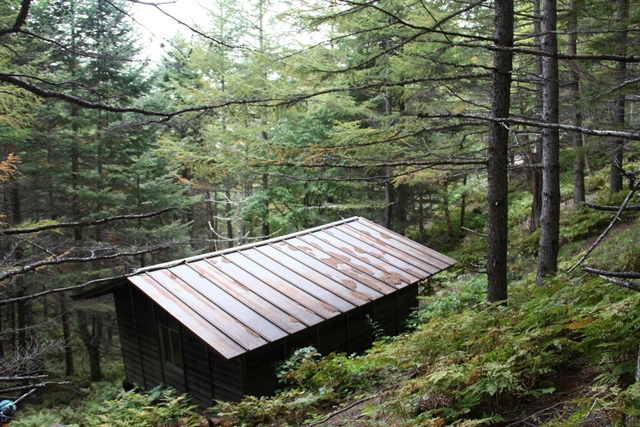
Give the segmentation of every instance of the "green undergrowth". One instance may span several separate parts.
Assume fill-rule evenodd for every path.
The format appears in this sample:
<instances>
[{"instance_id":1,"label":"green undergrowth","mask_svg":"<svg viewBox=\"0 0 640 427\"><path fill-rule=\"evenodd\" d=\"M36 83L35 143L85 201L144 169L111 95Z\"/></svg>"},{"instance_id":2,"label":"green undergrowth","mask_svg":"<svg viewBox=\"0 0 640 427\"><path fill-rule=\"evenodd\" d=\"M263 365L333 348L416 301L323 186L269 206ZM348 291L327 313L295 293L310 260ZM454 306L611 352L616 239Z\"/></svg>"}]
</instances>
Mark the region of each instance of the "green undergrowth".
<instances>
[{"instance_id":1,"label":"green undergrowth","mask_svg":"<svg viewBox=\"0 0 640 427\"><path fill-rule=\"evenodd\" d=\"M240 403L220 403L211 411L223 420L223 425L298 425L316 420L333 408L372 394L384 395L383 404L367 406L365 417L374 426L378 418L397 426L432 425L467 425L490 424L510 417L514 408L547 400L566 399L570 392L568 384L577 376L586 388L581 396L587 400L576 399L572 411L577 413L597 395L598 407L622 417L625 413L633 414L638 395L637 387L631 388L640 337L640 318L637 312L640 294L624 290L587 276L579 275L573 278L561 277L542 287L521 285L511 287L509 304L500 306L487 306L484 301L485 280L467 276L455 278L436 295L425 300L414 321L414 329L405 335L379 342L366 355L331 354L319 361L312 357L297 360L299 367L286 375L287 383L296 385L273 398L248 398ZM566 425L559 419L547 425Z\"/></svg>"},{"instance_id":2,"label":"green undergrowth","mask_svg":"<svg viewBox=\"0 0 640 427\"><path fill-rule=\"evenodd\" d=\"M478 236L467 238L453 257L459 260L458 267L441 273L422 286L426 294L409 323L408 331L398 337L388 337L374 324L378 342L364 355L331 354L322 356L313 348L300 349L277 369L283 390L273 397L246 397L241 403L218 402L205 413L212 424L201 424L202 418L184 396L156 390L150 394L117 391L112 385L73 407L21 411L20 418L10 425L17 427L46 426L57 421L72 427L97 426L128 426L141 427L214 425L225 427L328 425L465 427L496 424L565 427L581 425L588 418L596 417L603 426L629 426L629 418L640 416L640 385L634 382L640 337L640 294L612 284L577 269L571 274L566 273L606 226L615 213L581 210L563 215L559 274L541 286L534 285L537 234L528 234L524 227L510 231L509 298L506 305L486 304L486 277L463 268L482 263L479 247L485 244ZM608 270L640 271L640 222L630 213L589 257L585 264ZM346 418L333 424L322 420L333 413ZM598 203L611 204L619 201L602 199ZM355 404L351 411L335 412Z\"/></svg>"},{"instance_id":3,"label":"green undergrowth","mask_svg":"<svg viewBox=\"0 0 640 427\"><path fill-rule=\"evenodd\" d=\"M274 397L247 397L240 403L219 402L206 413L213 425L226 427L328 425L321 422L328 414L356 402L358 426L471 426L513 422L541 412L541 408L559 408L529 424L559 427L580 425L580 421L596 413L609 420L609 425L625 425L624 420L637 415L640 407L640 387L633 382L640 338L639 293L629 291L583 273L561 274L540 287L534 285L528 272L510 286L508 304L493 306L486 304L486 280L480 275L463 274L454 271L442 274L425 288L436 290L423 299L410 324L409 331L397 337L383 337L365 355L330 354L322 357L312 348L301 349L278 369L283 390ZM21 411L20 418L11 424L15 427L46 426L58 421L71 427L98 426L125 426L142 427L211 425L201 423L203 417L188 402L187 398L168 391L155 390L149 394L122 391L113 386L103 384L88 391L92 397L73 407Z\"/></svg>"},{"instance_id":4,"label":"green undergrowth","mask_svg":"<svg viewBox=\"0 0 640 427\"><path fill-rule=\"evenodd\" d=\"M45 427L55 423L60 423L68 427L148 427L171 426L198 426L202 417L196 411L194 406L190 404L186 395L178 395L174 391L157 388L147 393L142 393L135 390L125 392L110 383L96 383L89 389L85 390L87 397L82 401L74 405L31 408L30 407L20 408L17 419L11 423L11 427Z\"/></svg>"}]
</instances>

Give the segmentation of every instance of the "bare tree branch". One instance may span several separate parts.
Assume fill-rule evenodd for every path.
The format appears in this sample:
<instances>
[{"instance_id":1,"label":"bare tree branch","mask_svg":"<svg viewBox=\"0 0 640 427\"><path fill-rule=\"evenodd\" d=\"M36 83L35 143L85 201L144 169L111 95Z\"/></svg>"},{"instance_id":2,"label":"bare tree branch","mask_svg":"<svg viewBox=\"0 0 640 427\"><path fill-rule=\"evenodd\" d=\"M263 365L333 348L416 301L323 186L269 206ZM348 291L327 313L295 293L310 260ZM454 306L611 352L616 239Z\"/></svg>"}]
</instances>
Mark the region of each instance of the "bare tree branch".
<instances>
[{"instance_id":1,"label":"bare tree branch","mask_svg":"<svg viewBox=\"0 0 640 427\"><path fill-rule=\"evenodd\" d=\"M42 260L37 262L16 268L6 270L0 274L0 280L2 280L29 272L45 266L66 264L71 263L82 263L101 260L115 259L130 256L134 256L172 247L176 243L164 242L164 243L143 249L130 252L122 252L106 255L99 255L93 254L87 257L69 257L49 259Z\"/></svg>"},{"instance_id":2,"label":"bare tree branch","mask_svg":"<svg viewBox=\"0 0 640 427\"><path fill-rule=\"evenodd\" d=\"M628 279L640 279L640 272L620 272L598 269L591 267L587 266L583 266L581 270L591 273L610 277L614 277Z\"/></svg>"},{"instance_id":3,"label":"bare tree branch","mask_svg":"<svg viewBox=\"0 0 640 427\"><path fill-rule=\"evenodd\" d=\"M185 28L194 33L221 46L231 49L240 49L246 47L239 45L232 45L217 39L180 20L171 14L165 11L160 7L162 4L152 2L148 2L136 0L126 0L130 2L143 5L153 7L166 16ZM112 3L108 2L110 5L130 17L130 15L116 6Z\"/></svg>"},{"instance_id":4,"label":"bare tree branch","mask_svg":"<svg viewBox=\"0 0 640 427\"><path fill-rule=\"evenodd\" d=\"M609 225L590 247L588 249L585 253L568 271L570 273L581 264L585 261L588 256L607 235L613 228L616 223L621 220L621 215L632 198L640 187L640 180L639 180L633 184L631 189L629 193L623 202L620 206L615 216L612 220Z\"/></svg>"},{"instance_id":5,"label":"bare tree branch","mask_svg":"<svg viewBox=\"0 0 640 427\"><path fill-rule=\"evenodd\" d=\"M31 390L26 393L23 394L18 398L14 400L13 401L14 405L18 403L36 391L37 391L37 388L32 388Z\"/></svg>"},{"instance_id":6,"label":"bare tree branch","mask_svg":"<svg viewBox=\"0 0 640 427\"><path fill-rule=\"evenodd\" d=\"M0 29L0 37L6 34L15 33L19 32L26 21L30 8L31 0L22 0L20 6L20 10L11 28Z\"/></svg>"},{"instance_id":7,"label":"bare tree branch","mask_svg":"<svg viewBox=\"0 0 640 427\"><path fill-rule=\"evenodd\" d=\"M142 214L138 214L122 215L88 221L83 221L64 223L52 224L36 227L20 229L0 229L0 235L11 235L36 233L48 230L80 227L105 224L110 222L119 220L142 219L160 215L177 208L175 206L148 213Z\"/></svg>"},{"instance_id":8,"label":"bare tree branch","mask_svg":"<svg viewBox=\"0 0 640 427\"><path fill-rule=\"evenodd\" d=\"M61 382L44 382L37 384L31 384L29 385L16 387L0 390L0 394L4 394L10 392L26 390L41 388L46 387L52 385L64 385L69 384L69 381L63 381Z\"/></svg>"},{"instance_id":9,"label":"bare tree branch","mask_svg":"<svg viewBox=\"0 0 640 427\"><path fill-rule=\"evenodd\" d=\"M132 276L137 273L133 272L132 273L104 278L96 279L77 285L70 286L62 288L53 289L25 296L1 300L0 301L0 307L14 303L38 298L46 295L72 291L79 291L91 285L103 283Z\"/></svg>"},{"instance_id":10,"label":"bare tree branch","mask_svg":"<svg viewBox=\"0 0 640 427\"><path fill-rule=\"evenodd\" d=\"M618 211L620 207L618 206L613 206L599 205L588 202L583 202L584 205L592 209L602 211ZM640 211L640 205L634 205L630 206L627 206L625 210L628 211Z\"/></svg>"},{"instance_id":11,"label":"bare tree branch","mask_svg":"<svg viewBox=\"0 0 640 427\"><path fill-rule=\"evenodd\" d=\"M274 106L290 104L292 100L279 98L269 98L231 99L214 104L195 106L185 108L173 111L164 112L135 107L121 107L116 105L90 101L84 98L59 91L52 90L41 87L13 74L0 73L0 81L23 89L42 98L62 100L83 108L121 113L134 113L146 116L157 117L161 118L158 122L163 123L174 117L191 112L200 112L212 110L233 105L270 105Z\"/></svg>"},{"instance_id":12,"label":"bare tree branch","mask_svg":"<svg viewBox=\"0 0 640 427\"><path fill-rule=\"evenodd\" d=\"M629 289L640 292L640 286L637 285L632 283L615 279L611 277L609 277L605 275L599 275L601 278L611 283L628 288Z\"/></svg>"},{"instance_id":13,"label":"bare tree branch","mask_svg":"<svg viewBox=\"0 0 640 427\"><path fill-rule=\"evenodd\" d=\"M415 159L403 161L380 161L368 163L349 164L343 163L332 163L324 159L316 163L302 163L280 162L273 163L276 166L283 166L309 168L325 168L359 169L385 167L389 166L393 167L404 166L426 166L430 167L439 166L476 165L482 165L486 164L486 158L460 158L452 157L452 158L440 160L425 160Z\"/></svg>"},{"instance_id":14,"label":"bare tree branch","mask_svg":"<svg viewBox=\"0 0 640 427\"><path fill-rule=\"evenodd\" d=\"M506 121L510 124L516 124L529 126L533 127L555 129L580 132L584 134L597 136L610 137L614 137L633 140L640 140L640 131L632 132L627 132L612 130L605 130L586 128L568 125L545 123L533 120L510 117L508 120L500 119L492 119L491 117L477 114L457 114L453 113L437 114L430 114L418 113L415 117L429 119L447 119L456 118L474 120L481 122L487 122L492 120L496 120L502 122Z\"/></svg>"},{"instance_id":15,"label":"bare tree branch","mask_svg":"<svg viewBox=\"0 0 640 427\"><path fill-rule=\"evenodd\" d=\"M485 234L483 234L473 230L466 227L461 227L461 229L468 232L483 238L487 239L489 237Z\"/></svg>"},{"instance_id":16,"label":"bare tree branch","mask_svg":"<svg viewBox=\"0 0 640 427\"><path fill-rule=\"evenodd\" d=\"M24 381L28 381L46 378L49 377L46 375L36 375L32 376L13 376L9 377L5 376L0 377L0 382L9 382Z\"/></svg>"}]
</instances>

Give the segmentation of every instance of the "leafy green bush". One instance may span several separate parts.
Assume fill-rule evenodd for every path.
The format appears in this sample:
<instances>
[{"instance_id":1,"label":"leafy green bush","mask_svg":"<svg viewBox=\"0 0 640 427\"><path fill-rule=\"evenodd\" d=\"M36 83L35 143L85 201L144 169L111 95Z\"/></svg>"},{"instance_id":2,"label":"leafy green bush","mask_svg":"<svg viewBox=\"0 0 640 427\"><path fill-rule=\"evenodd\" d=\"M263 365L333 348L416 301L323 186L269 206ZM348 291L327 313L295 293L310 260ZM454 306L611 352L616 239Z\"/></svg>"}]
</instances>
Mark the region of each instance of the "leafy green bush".
<instances>
[{"instance_id":1,"label":"leafy green bush","mask_svg":"<svg viewBox=\"0 0 640 427\"><path fill-rule=\"evenodd\" d=\"M295 350L290 357L277 367L276 375L280 382L284 384L295 385L302 385L308 378L301 377L301 374L295 371L301 368L306 364L315 364L321 359L321 355L313 345Z\"/></svg>"}]
</instances>

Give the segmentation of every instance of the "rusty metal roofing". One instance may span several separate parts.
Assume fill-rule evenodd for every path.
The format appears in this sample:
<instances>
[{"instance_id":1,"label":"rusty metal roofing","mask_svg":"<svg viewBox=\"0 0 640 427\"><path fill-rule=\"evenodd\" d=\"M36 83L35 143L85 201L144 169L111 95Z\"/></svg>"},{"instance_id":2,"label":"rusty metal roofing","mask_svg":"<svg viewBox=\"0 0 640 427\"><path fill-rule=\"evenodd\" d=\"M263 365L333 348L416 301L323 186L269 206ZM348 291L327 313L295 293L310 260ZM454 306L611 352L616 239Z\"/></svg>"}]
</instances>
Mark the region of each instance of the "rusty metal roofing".
<instances>
[{"instance_id":1,"label":"rusty metal roofing","mask_svg":"<svg viewBox=\"0 0 640 427\"><path fill-rule=\"evenodd\" d=\"M384 296L436 273L454 264L454 260L363 218L355 217L308 230L249 245L224 250L138 270L128 280L224 357L229 359L299 331Z\"/></svg>"}]
</instances>

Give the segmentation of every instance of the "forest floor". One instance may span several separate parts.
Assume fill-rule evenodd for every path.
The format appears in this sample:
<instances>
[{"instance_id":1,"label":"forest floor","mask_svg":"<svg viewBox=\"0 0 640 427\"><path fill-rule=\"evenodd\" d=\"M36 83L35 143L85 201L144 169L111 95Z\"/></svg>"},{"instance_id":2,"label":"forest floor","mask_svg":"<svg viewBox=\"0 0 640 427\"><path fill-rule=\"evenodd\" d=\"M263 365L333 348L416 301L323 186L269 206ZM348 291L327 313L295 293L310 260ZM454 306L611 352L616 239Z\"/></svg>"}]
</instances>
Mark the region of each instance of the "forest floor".
<instances>
[{"instance_id":1,"label":"forest floor","mask_svg":"<svg viewBox=\"0 0 640 427\"><path fill-rule=\"evenodd\" d=\"M585 401L588 406L591 401L590 409L578 425L582 427L611 427L619 425L608 411L595 408L598 398L593 396L592 392L598 373L585 360L583 364L578 363L564 372L553 372L553 381L557 388L553 394L526 401L515 401L509 406L504 406L501 412L503 420L490 425L498 427L524 427L539 426L552 421L559 422L566 420L581 408L575 403ZM321 419L314 422L304 421L299 427L392 427L405 426L407 421L398 416L398 410L393 414L389 412L371 410L372 408L384 406L388 398L398 392L397 388L387 386L383 389L370 390L366 395L344 402L341 406L319 410L316 416ZM203 421L202 427L229 426L222 418L212 418ZM434 418L427 424L415 424L422 426L439 427L447 424L444 419ZM279 427L281 423L275 422L262 426ZM575 369L576 365L584 367L582 369ZM170 427L184 427L178 424ZM422 399L429 398L424 395Z\"/></svg>"},{"instance_id":2,"label":"forest floor","mask_svg":"<svg viewBox=\"0 0 640 427\"><path fill-rule=\"evenodd\" d=\"M588 395L596 375L585 363L585 369L581 371L569 371L560 375L556 375L555 382L559 388L551 395L526 402L519 402L512 407L506 408L502 414L504 421L493 425L497 427L525 427L536 426L552 420L560 420L569 416L577 410L575 402L583 396ZM372 418L369 407L384 405L387 397L396 390L386 390L375 390L363 397L347 402L341 407L326 411L323 418L311 424L303 424L307 427L370 427L377 426L394 427L405 422L390 414L377 414ZM605 411L590 411L586 418L580 423L580 427L608 427L614 424ZM435 421L432 425L436 427L438 423ZM276 427L277 423L271 426Z\"/></svg>"}]
</instances>

